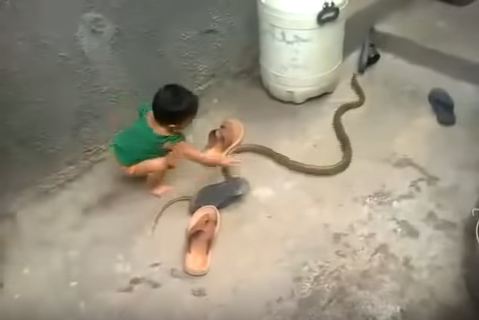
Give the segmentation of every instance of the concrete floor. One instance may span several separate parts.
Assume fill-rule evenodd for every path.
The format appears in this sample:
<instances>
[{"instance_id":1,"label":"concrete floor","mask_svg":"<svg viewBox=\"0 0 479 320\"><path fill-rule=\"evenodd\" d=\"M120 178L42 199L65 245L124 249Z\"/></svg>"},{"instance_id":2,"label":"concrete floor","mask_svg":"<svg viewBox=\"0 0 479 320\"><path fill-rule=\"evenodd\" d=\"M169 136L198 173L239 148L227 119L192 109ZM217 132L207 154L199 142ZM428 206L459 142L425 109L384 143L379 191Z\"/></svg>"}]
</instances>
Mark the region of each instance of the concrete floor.
<instances>
[{"instance_id":1,"label":"concrete floor","mask_svg":"<svg viewBox=\"0 0 479 320\"><path fill-rule=\"evenodd\" d=\"M388 19L382 21L377 27L379 31L398 38L402 37L416 43L420 43L427 49L445 53L473 63L479 64L479 59L477 52L479 49L479 35L475 32L477 28L477 18L479 14L479 4L477 1L466 7L458 7L436 0L423 0L421 1L415 1L413 5L407 6L402 10L392 14Z\"/></svg>"},{"instance_id":2,"label":"concrete floor","mask_svg":"<svg viewBox=\"0 0 479 320\"><path fill-rule=\"evenodd\" d=\"M462 226L479 191L479 151L472 148L478 140L479 92L476 87L385 55L379 64L360 79L367 96L367 103L362 109L350 112L345 118L345 125L353 143L354 159L350 168L342 174L332 178L315 178L289 172L264 159L251 155L242 155L241 174L251 182L252 191L242 202L223 210L223 222L210 273L204 278L190 279L181 273L183 236L188 217L185 205L179 205L166 212L153 236L149 231L156 212L167 199L159 200L149 195L141 182L133 182L122 178L111 158L98 164L80 178L35 202L25 202L17 207L17 220L7 228L11 236L5 258L3 286L0 292L1 319L328 319L474 319L462 277ZM355 98L348 85L354 60L350 60L344 69L342 82L334 94L297 107L281 104L268 98L255 79L238 79L218 85L204 96L201 114L188 136L199 147L204 144L207 131L226 117L234 116L244 121L247 129L246 141L267 144L298 159L314 163L332 163L340 156L330 123L333 112L339 104ZM177 189L168 198L193 192L207 183L221 179L218 171L186 163L167 178ZM450 128L439 127L425 99L429 90L433 86L446 87L457 101L457 125ZM154 285L139 285L128 291L128 281L137 276L148 277Z\"/></svg>"},{"instance_id":3,"label":"concrete floor","mask_svg":"<svg viewBox=\"0 0 479 320\"><path fill-rule=\"evenodd\" d=\"M458 79L479 85L479 57L477 53L479 49L479 36L477 32L477 19L479 15L479 2L476 1L465 7L457 7L438 0L414 0L400 10L393 12L387 19L381 20L376 27L378 34L378 41L382 48L413 63L423 65Z\"/></svg>"}]
</instances>

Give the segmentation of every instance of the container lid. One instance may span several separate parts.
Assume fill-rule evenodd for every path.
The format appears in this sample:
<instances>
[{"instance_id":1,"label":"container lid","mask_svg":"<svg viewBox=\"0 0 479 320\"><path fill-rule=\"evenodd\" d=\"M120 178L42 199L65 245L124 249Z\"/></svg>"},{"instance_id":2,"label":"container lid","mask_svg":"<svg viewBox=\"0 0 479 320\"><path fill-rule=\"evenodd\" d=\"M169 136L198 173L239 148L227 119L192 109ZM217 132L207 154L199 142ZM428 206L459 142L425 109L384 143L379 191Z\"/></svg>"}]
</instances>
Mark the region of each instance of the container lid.
<instances>
[{"instance_id":1,"label":"container lid","mask_svg":"<svg viewBox=\"0 0 479 320\"><path fill-rule=\"evenodd\" d=\"M301 14L315 12L319 12L323 9L326 4L333 4L340 9L344 9L348 2L348 0L259 0L264 4L278 10L295 14Z\"/></svg>"}]
</instances>

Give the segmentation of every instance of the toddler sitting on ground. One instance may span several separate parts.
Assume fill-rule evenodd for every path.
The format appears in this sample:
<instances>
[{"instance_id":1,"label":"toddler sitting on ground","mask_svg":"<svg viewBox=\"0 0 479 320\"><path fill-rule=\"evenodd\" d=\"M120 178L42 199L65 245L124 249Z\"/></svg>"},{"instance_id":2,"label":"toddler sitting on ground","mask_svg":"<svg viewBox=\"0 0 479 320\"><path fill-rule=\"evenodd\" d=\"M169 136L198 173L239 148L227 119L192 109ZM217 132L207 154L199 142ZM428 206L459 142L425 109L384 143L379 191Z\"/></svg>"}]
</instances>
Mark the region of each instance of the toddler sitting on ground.
<instances>
[{"instance_id":1,"label":"toddler sitting on ground","mask_svg":"<svg viewBox=\"0 0 479 320\"><path fill-rule=\"evenodd\" d=\"M182 130L192 122L198 111L198 97L186 88L176 84L168 84L158 90L155 95L151 105L141 105L138 111L138 119L129 127L116 134L111 145L112 152L123 170L128 176L145 176L152 187L151 192L158 197L172 189L161 182L167 170L175 165L176 161L181 158L185 158L207 166L230 166L236 163L234 159L219 153L210 153L202 152L190 144L186 142Z\"/></svg>"}]
</instances>

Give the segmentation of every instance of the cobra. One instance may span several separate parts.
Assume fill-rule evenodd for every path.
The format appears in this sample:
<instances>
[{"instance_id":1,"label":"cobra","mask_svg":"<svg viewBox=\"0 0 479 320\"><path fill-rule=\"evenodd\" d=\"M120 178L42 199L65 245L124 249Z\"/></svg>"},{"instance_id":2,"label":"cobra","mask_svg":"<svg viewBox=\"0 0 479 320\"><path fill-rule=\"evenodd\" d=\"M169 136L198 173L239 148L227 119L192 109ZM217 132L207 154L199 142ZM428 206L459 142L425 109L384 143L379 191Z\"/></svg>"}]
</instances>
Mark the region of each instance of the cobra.
<instances>
[{"instance_id":1,"label":"cobra","mask_svg":"<svg viewBox=\"0 0 479 320\"><path fill-rule=\"evenodd\" d=\"M242 144L231 150L230 154L253 153L268 158L281 166L293 171L309 175L320 176L331 176L336 175L346 170L352 162L353 152L350 139L346 131L342 122L342 118L344 114L351 110L359 108L364 105L366 98L364 92L357 79L357 75L355 73L351 80L351 87L357 96L355 101L345 103L339 106L333 116L332 125L341 149L342 155L341 159L335 163L330 165L317 165L300 162L292 159L264 145L252 144ZM165 210L175 203L182 201L190 201L190 209L196 200L201 202L201 189L197 196L184 196L171 200L163 206L155 218L152 230L154 230L159 219ZM229 167L224 167L221 172L226 179L232 179L234 176Z\"/></svg>"}]
</instances>

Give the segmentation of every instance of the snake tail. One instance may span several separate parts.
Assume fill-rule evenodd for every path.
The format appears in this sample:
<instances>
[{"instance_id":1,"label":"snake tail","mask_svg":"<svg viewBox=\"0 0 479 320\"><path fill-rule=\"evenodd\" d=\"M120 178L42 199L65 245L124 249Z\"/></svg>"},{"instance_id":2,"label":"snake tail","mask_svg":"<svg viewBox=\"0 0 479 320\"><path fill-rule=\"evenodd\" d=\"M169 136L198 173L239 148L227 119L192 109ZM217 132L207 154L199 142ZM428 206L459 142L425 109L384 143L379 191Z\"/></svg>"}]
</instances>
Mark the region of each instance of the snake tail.
<instances>
[{"instance_id":1,"label":"snake tail","mask_svg":"<svg viewBox=\"0 0 479 320\"><path fill-rule=\"evenodd\" d=\"M186 201L190 202L194 198L191 196L183 196L172 199L163 205L163 206L156 215L154 220L152 226L151 232L153 233L155 230L160 219L165 211L170 207L175 204L179 202L186 202Z\"/></svg>"}]
</instances>

